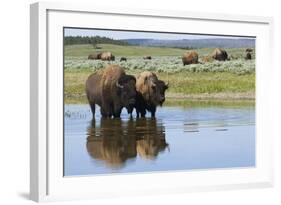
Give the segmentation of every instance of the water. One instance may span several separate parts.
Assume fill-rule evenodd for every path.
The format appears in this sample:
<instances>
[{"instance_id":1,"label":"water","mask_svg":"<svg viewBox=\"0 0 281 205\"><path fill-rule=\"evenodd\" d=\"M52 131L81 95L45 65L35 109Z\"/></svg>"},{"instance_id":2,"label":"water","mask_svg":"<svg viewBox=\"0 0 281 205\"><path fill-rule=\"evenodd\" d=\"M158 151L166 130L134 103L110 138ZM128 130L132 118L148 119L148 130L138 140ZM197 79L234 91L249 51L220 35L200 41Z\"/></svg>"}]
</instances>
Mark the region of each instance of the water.
<instances>
[{"instance_id":1,"label":"water","mask_svg":"<svg viewBox=\"0 0 281 205\"><path fill-rule=\"evenodd\" d=\"M159 108L156 114L157 118L155 119L148 118L144 119L130 119L125 110L122 111L121 119L101 119L97 106L95 120L91 120L91 113L88 105L65 105L65 113L64 160L64 176L105 174L116 173L143 172L180 170L209 169L220 168L251 167L255 166L255 108L250 106L242 107L215 107L211 106L203 107L165 107Z\"/></svg>"}]
</instances>

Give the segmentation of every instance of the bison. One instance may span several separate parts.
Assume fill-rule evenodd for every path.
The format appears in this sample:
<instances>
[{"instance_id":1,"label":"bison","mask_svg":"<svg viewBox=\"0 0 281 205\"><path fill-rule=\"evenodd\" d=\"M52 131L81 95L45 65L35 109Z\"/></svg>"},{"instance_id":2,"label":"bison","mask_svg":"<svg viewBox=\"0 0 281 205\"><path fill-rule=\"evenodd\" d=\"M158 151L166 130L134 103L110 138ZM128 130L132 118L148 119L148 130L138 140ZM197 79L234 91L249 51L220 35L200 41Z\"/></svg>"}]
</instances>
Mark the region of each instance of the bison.
<instances>
[{"instance_id":1,"label":"bison","mask_svg":"<svg viewBox=\"0 0 281 205\"><path fill-rule=\"evenodd\" d=\"M220 61L224 61L228 59L228 55L226 51L225 50L220 48L216 48L212 53L211 55L213 59Z\"/></svg>"},{"instance_id":2,"label":"bison","mask_svg":"<svg viewBox=\"0 0 281 205\"><path fill-rule=\"evenodd\" d=\"M248 60L252 59L252 56L250 52L247 52L245 58L245 60Z\"/></svg>"},{"instance_id":3,"label":"bison","mask_svg":"<svg viewBox=\"0 0 281 205\"><path fill-rule=\"evenodd\" d=\"M120 66L116 65L110 65L103 70L93 74L89 76L86 82L86 92L87 98L91 108L92 113L94 119L95 111L95 104L99 105L101 109L101 113L102 117L112 117L119 118L123 107L126 107L129 113L132 113L135 104L136 94L136 81L135 77L131 75L127 75L124 70Z\"/></svg>"},{"instance_id":4,"label":"bison","mask_svg":"<svg viewBox=\"0 0 281 205\"><path fill-rule=\"evenodd\" d=\"M104 61L114 61L115 60L115 56L110 52L102 52L101 55L100 59Z\"/></svg>"},{"instance_id":5,"label":"bison","mask_svg":"<svg viewBox=\"0 0 281 205\"><path fill-rule=\"evenodd\" d=\"M121 57L120 60L120 62L125 61L126 63L127 59L128 58L122 57Z\"/></svg>"},{"instance_id":6,"label":"bison","mask_svg":"<svg viewBox=\"0 0 281 205\"><path fill-rule=\"evenodd\" d=\"M193 64L197 64L198 62L198 53L194 51L190 51L192 52L188 52L184 53L183 58L182 56L182 61L184 66L186 65Z\"/></svg>"},{"instance_id":7,"label":"bison","mask_svg":"<svg viewBox=\"0 0 281 205\"><path fill-rule=\"evenodd\" d=\"M93 60L101 59L101 53L96 53L94 54L90 54L88 57L88 59Z\"/></svg>"},{"instance_id":8,"label":"bison","mask_svg":"<svg viewBox=\"0 0 281 205\"><path fill-rule=\"evenodd\" d=\"M143 59L146 60L151 60L153 58L150 56L144 56Z\"/></svg>"},{"instance_id":9,"label":"bison","mask_svg":"<svg viewBox=\"0 0 281 205\"><path fill-rule=\"evenodd\" d=\"M252 48L248 48L244 51L249 52L253 52L253 49Z\"/></svg>"},{"instance_id":10,"label":"bison","mask_svg":"<svg viewBox=\"0 0 281 205\"><path fill-rule=\"evenodd\" d=\"M136 107L137 118L141 113L141 117L145 117L146 111L146 110L150 112L151 112L151 117L155 117L156 108L159 104L161 107L165 100L165 92L167 88L168 90L168 85L164 81L158 80L157 76L153 73L148 71L144 71L137 77L136 86L137 93L136 100L135 109Z\"/></svg>"}]
</instances>

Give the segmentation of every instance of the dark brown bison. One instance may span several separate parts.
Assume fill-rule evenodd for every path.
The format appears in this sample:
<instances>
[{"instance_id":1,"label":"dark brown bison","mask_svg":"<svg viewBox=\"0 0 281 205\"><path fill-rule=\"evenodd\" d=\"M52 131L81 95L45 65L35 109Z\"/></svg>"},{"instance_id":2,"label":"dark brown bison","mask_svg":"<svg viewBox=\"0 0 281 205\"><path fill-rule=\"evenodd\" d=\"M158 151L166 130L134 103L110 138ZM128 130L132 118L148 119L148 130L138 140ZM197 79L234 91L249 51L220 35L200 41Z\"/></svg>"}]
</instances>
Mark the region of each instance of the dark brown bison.
<instances>
[{"instance_id":1,"label":"dark brown bison","mask_svg":"<svg viewBox=\"0 0 281 205\"><path fill-rule=\"evenodd\" d=\"M213 59L220 61L224 61L228 59L228 55L226 51L225 50L220 48L216 48L212 53L211 55Z\"/></svg>"},{"instance_id":2,"label":"dark brown bison","mask_svg":"<svg viewBox=\"0 0 281 205\"><path fill-rule=\"evenodd\" d=\"M244 51L249 52L253 52L253 49L252 48L248 48Z\"/></svg>"},{"instance_id":3,"label":"dark brown bison","mask_svg":"<svg viewBox=\"0 0 281 205\"><path fill-rule=\"evenodd\" d=\"M190 51L192 52L188 52L184 53L183 58L182 56L182 61L184 66L186 65L193 64L197 64L198 62L198 53L194 51Z\"/></svg>"},{"instance_id":4,"label":"dark brown bison","mask_svg":"<svg viewBox=\"0 0 281 205\"><path fill-rule=\"evenodd\" d=\"M94 54L90 54L88 57L88 59L93 60L101 59L101 53L96 53Z\"/></svg>"},{"instance_id":5,"label":"dark brown bison","mask_svg":"<svg viewBox=\"0 0 281 205\"><path fill-rule=\"evenodd\" d=\"M151 117L155 117L156 108L159 104L161 107L165 100L165 92L167 88L168 90L168 85L164 81L158 80L157 76L153 73L148 71L143 71L137 78L136 87L137 93L135 109L136 107L137 118L141 113L141 117L145 117L146 111L147 110L151 113Z\"/></svg>"},{"instance_id":6,"label":"dark brown bison","mask_svg":"<svg viewBox=\"0 0 281 205\"><path fill-rule=\"evenodd\" d=\"M248 60L252 59L252 56L250 52L247 52L245 58L245 60Z\"/></svg>"},{"instance_id":7,"label":"dark brown bison","mask_svg":"<svg viewBox=\"0 0 281 205\"><path fill-rule=\"evenodd\" d=\"M115 60L115 56L110 52L102 52L101 54L101 58L100 56L101 60L106 61L114 61Z\"/></svg>"},{"instance_id":8,"label":"dark brown bison","mask_svg":"<svg viewBox=\"0 0 281 205\"><path fill-rule=\"evenodd\" d=\"M125 61L127 61L127 58L123 57L121 57L120 60L120 62Z\"/></svg>"},{"instance_id":9,"label":"dark brown bison","mask_svg":"<svg viewBox=\"0 0 281 205\"><path fill-rule=\"evenodd\" d=\"M135 77L131 75L127 75L121 67L117 65L110 65L103 70L93 74L89 76L86 82L86 93L94 118L95 112L95 104L99 105L101 109L101 113L102 117L115 117L119 118L123 107L126 107L129 113L131 113L134 107L136 96L136 81Z\"/></svg>"},{"instance_id":10,"label":"dark brown bison","mask_svg":"<svg viewBox=\"0 0 281 205\"><path fill-rule=\"evenodd\" d=\"M143 59L147 60L151 60L153 58L150 56L144 56Z\"/></svg>"}]
</instances>

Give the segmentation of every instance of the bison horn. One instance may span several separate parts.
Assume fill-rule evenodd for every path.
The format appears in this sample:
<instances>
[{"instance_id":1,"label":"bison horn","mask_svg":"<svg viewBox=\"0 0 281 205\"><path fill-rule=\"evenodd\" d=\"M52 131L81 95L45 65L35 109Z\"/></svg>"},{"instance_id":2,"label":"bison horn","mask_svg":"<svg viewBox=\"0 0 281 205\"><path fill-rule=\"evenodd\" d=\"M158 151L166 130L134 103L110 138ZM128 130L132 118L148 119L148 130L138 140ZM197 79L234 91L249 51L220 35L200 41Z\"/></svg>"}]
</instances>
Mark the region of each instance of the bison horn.
<instances>
[{"instance_id":1,"label":"bison horn","mask_svg":"<svg viewBox=\"0 0 281 205\"><path fill-rule=\"evenodd\" d=\"M118 81L116 82L116 86L122 89L125 87L121 85L120 85Z\"/></svg>"},{"instance_id":2,"label":"bison horn","mask_svg":"<svg viewBox=\"0 0 281 205\"><path fill-rule=\"evenodd\" d=\"M165 84L167 88L169 86L169 82L168 82Z\"/></svg>"}]
</instances>

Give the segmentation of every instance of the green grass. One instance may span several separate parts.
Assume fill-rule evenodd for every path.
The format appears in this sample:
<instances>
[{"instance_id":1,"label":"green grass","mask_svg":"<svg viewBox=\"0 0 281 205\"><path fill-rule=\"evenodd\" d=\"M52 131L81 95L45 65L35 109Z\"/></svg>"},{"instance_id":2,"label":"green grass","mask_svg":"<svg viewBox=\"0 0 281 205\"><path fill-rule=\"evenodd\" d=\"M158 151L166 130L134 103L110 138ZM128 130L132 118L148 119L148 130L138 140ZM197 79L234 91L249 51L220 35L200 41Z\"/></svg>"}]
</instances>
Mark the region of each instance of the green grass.
<instances>
[{"instance_id":1,"label":"green grass","mask_svg":"<svg viewBox=\"0 0 281 205\"><path fill-rule=\"evenodd\" d=\"M170 82L169 92L175 93L190 94L210 93L229 92L244 92L255 89L255 74L241 75L234 74L226 72L216 73L208 72L204 73L200 72L201 73L185 72L180 72L172 75L167 75L163 73L158 73L159 78Z\"/></svg>"},{"instance_id":2,"label":"green grass","mask_svg":"<svg viewBox=\"0 0 281 205\"><path fill-rule=\"evenodd\" d=\"M232 93L255 92L255 74L239 75L231 73L225 72L212 73L212 72L201 73L187 72L179 72L172 75L167 74L163 73L156 73L159 79L169 82L169 88L167 94L169 97L169 93L173 93L179 96L181 95L200 94L207 94L211 95L217 93ZM87 78L92 72L89 68L84 70L65 70L65 81L64 85L65 99L67 102L71 102L80 101L86 102L85 95L85 82ZM128 74L136 75L142 71L135 70L133 71L127 71Z\"/></svg>"},{"instance_id":3,"label":"green grass","mask_svg":"<svg viewBox=\"0 0 281 205\"><path fill-rule=\"evenodd\" d=\"M169 107L170 106L176 107L175 106L188 108L201 107L199 108L206 107L218 107L223 108L221 107L228 108L226 107L237 108L244 108L255 107L255 101L253 100L231 100L227 101L215 100L200 100L180 99L176 99L178 100L168 98L165 102L164 105Z\"/></svg>"},{"instance_id":4,"label":"green grass","mask_svg":"<svg viewBox=\"0 0 281 205\"><path fill-rule=\"evenodd\" d=\"M183 49L165 48L153 47L131 46L126 46L107 44L99 44L98 46L103 48L101 49L94 49L93 45L88 44L84 44L86 45L73 45L65 46L65 54L66 56L79 57L83 57L87 58L90 53L106 51L110 51L111 52L116 56L143 56L147 55L166 56L180 55L183 53Z\"/></svg>"}]
</instances>

